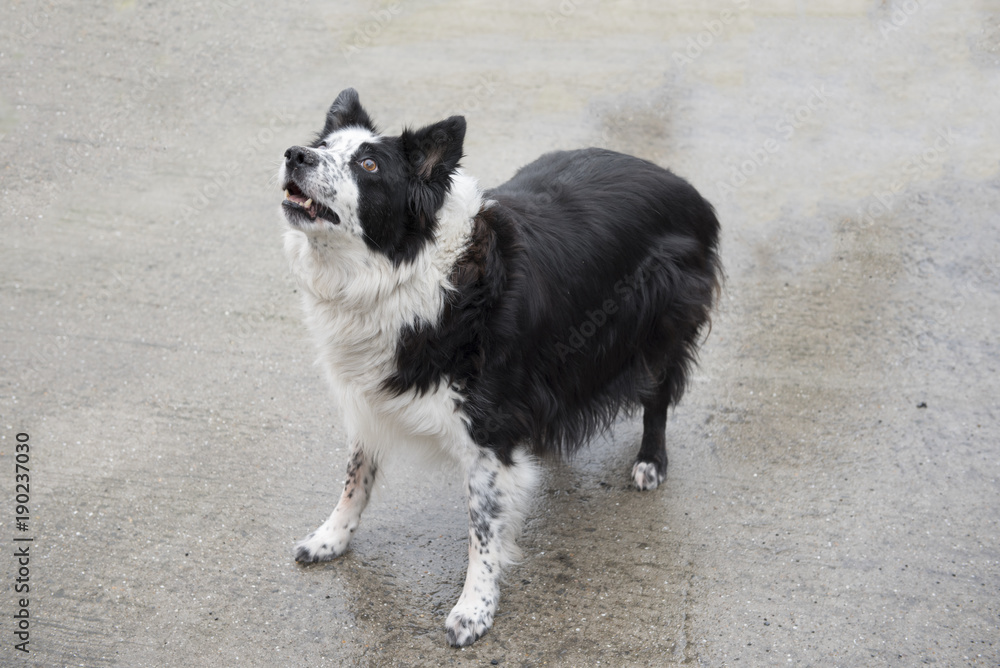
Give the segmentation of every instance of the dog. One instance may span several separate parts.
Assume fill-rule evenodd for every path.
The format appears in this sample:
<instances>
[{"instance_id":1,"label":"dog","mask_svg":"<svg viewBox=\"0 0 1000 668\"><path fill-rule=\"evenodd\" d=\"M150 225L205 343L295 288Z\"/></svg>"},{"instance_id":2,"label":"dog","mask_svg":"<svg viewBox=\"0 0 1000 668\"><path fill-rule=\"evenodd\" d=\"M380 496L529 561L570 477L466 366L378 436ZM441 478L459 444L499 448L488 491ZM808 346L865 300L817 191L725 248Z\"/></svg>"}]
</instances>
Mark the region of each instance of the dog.
<instances>
[{"instance_id":1,"label":"dog","mask_svg":"<svg viewBox=\"0 0 1000 668\"><path fill-rule=\"evenodd\" d=\"M668 409L680 400L720 286L719 223L711 205L687 181L645 160L597 148L549 153L519 170L509 182L485 191L460 166L467 123L460 115L396 136L381 136L352 88L338 95L315 142L287 149L278 177L284 186L285 250L302 296L306 321L319 349L319 360L341 409L351 444L346 484L330 518L295 546L295 560L304 564L334 559L345 551L369 499L381 462L399 448L427 448L453 456L464 470L469 515L468 568L462 592L446 620L447 641L455 647L472 644L490 628L498 605L501 570L517 558L516 541L538 477L538 461L548 455L565 455L632 409L643 408L643 434L630 479L639 490L653 490L664 481L668 464L665 431Z\"/></svg>"}]
</instances>

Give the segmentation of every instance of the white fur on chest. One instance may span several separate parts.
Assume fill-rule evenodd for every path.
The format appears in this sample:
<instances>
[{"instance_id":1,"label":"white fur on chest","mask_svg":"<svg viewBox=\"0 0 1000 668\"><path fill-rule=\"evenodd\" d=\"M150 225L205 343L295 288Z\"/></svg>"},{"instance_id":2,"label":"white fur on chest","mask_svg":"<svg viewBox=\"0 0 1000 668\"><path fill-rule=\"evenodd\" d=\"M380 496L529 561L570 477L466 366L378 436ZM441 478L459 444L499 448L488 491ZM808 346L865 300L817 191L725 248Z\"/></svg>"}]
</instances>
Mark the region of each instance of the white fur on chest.
<instances>
[{"instance_id":1,"label":"white fur on chest","mask_svg":"<svg viewBox=\"0 0 1000 668\"><path fill-rule=\"evenodd\" d=\"M428 244L413 262L396 267L384 255L370 250L360 237L342 228L311 234L292 229L285 232L285 248L294 274L302 290L305 316L319 350L319 363L323 366L332 390L343 412L349 430L364 440L368 447L381 448L402 441L461 441L465 432L464 419L455 406L460 395L443 383L421 397L411 390L400 395L385 391L383 385L395 370L395 356L402 327L420 322L436 324L442 315L445 292L454 288L448 281L454 266L469 242L473 220L483 203L475 180L458 172L453 177L452 186L438 215L439 224L434 244Z\"/></svg>"}]
</instances>

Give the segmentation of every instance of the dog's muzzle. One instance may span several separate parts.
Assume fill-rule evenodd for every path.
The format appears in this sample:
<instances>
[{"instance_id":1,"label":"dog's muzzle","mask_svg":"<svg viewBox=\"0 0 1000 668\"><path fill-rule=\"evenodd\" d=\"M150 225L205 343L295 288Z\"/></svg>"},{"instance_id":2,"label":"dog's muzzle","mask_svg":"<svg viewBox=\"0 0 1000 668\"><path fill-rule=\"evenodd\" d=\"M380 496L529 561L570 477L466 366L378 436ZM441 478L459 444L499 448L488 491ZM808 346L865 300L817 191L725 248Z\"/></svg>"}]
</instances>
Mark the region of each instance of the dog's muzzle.
<instances>
[{"instance_id":1,"label":"dog's muzzle","mask_svg":"<svg viewBox=\"0 0 1000 668\"><path fill-rule=\"evenodd\" d=\"M303 173L313 168L318 162L317 157L313 151L305 147L293 146L284 152L286 181L284 185L284 191L285 199L282 204L285 213L290 223L297 224L307 219L311 222L319 218L335 224L339 224L339 216L305 192L299 182L302 178Z\"/></svg>"}]
</instances>

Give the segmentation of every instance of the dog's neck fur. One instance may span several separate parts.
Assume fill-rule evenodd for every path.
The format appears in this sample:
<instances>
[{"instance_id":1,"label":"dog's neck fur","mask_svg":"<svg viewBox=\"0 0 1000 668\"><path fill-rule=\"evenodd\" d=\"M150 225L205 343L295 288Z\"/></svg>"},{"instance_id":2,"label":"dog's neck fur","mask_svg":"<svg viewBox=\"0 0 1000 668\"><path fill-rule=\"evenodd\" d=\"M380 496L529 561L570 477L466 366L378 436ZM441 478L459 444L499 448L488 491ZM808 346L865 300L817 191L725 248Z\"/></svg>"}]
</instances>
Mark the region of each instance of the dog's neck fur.
<instances>
[{"instance_id":1,"label":"dog's neck fur","mask_svg":"<svg viewBox=\"0 0 1000 668\"><path fill-rule=\"evenodd\" d=\"M474 219L483 205L483 197L476 180L459 170L453 175L450 189L438 214L438 224L434 238L412 261L396 265L384 255L370 249L357 235L324 233L307 235L297 229L285 232L285 246L292 270L303 292L303 305L309 327L318 340L321 361L333 383L364 393L379 392L383 381L391 372L400 330L405 325L420 322L434 323L439 319L444 303L444 294L453 288L449 280L455 265L468 245Z\"/></svg>"}]
</instances>

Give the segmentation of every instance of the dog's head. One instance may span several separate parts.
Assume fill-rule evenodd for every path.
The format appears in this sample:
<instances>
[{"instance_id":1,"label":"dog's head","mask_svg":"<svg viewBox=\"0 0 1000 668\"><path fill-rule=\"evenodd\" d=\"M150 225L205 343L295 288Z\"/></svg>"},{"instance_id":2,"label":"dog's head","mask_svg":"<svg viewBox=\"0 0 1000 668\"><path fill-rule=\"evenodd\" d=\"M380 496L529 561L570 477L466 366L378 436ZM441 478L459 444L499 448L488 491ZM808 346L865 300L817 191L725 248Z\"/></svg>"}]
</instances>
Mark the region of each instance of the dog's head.
<instances>
[{"instance_id":1,"label":"dog's head","mask_svg":"<svg viewBox=\"0 0 1000 668\"><path fill-rule=\"evenodd\" d=\"M313 237L329 237L332 245L340 234L356 235L373 251L383 253L396 263L412 260L425 242L434 237L438 214L461 158L466 125L464 117L456 116L417 130L404 130L400 136L383 136L378 133L355 90L350 88L341 92L328 111L323 129L310 146L293 146L286 151L279 176L285 192L282 208L290 227Z\"/></svg>"}]
</instances>

